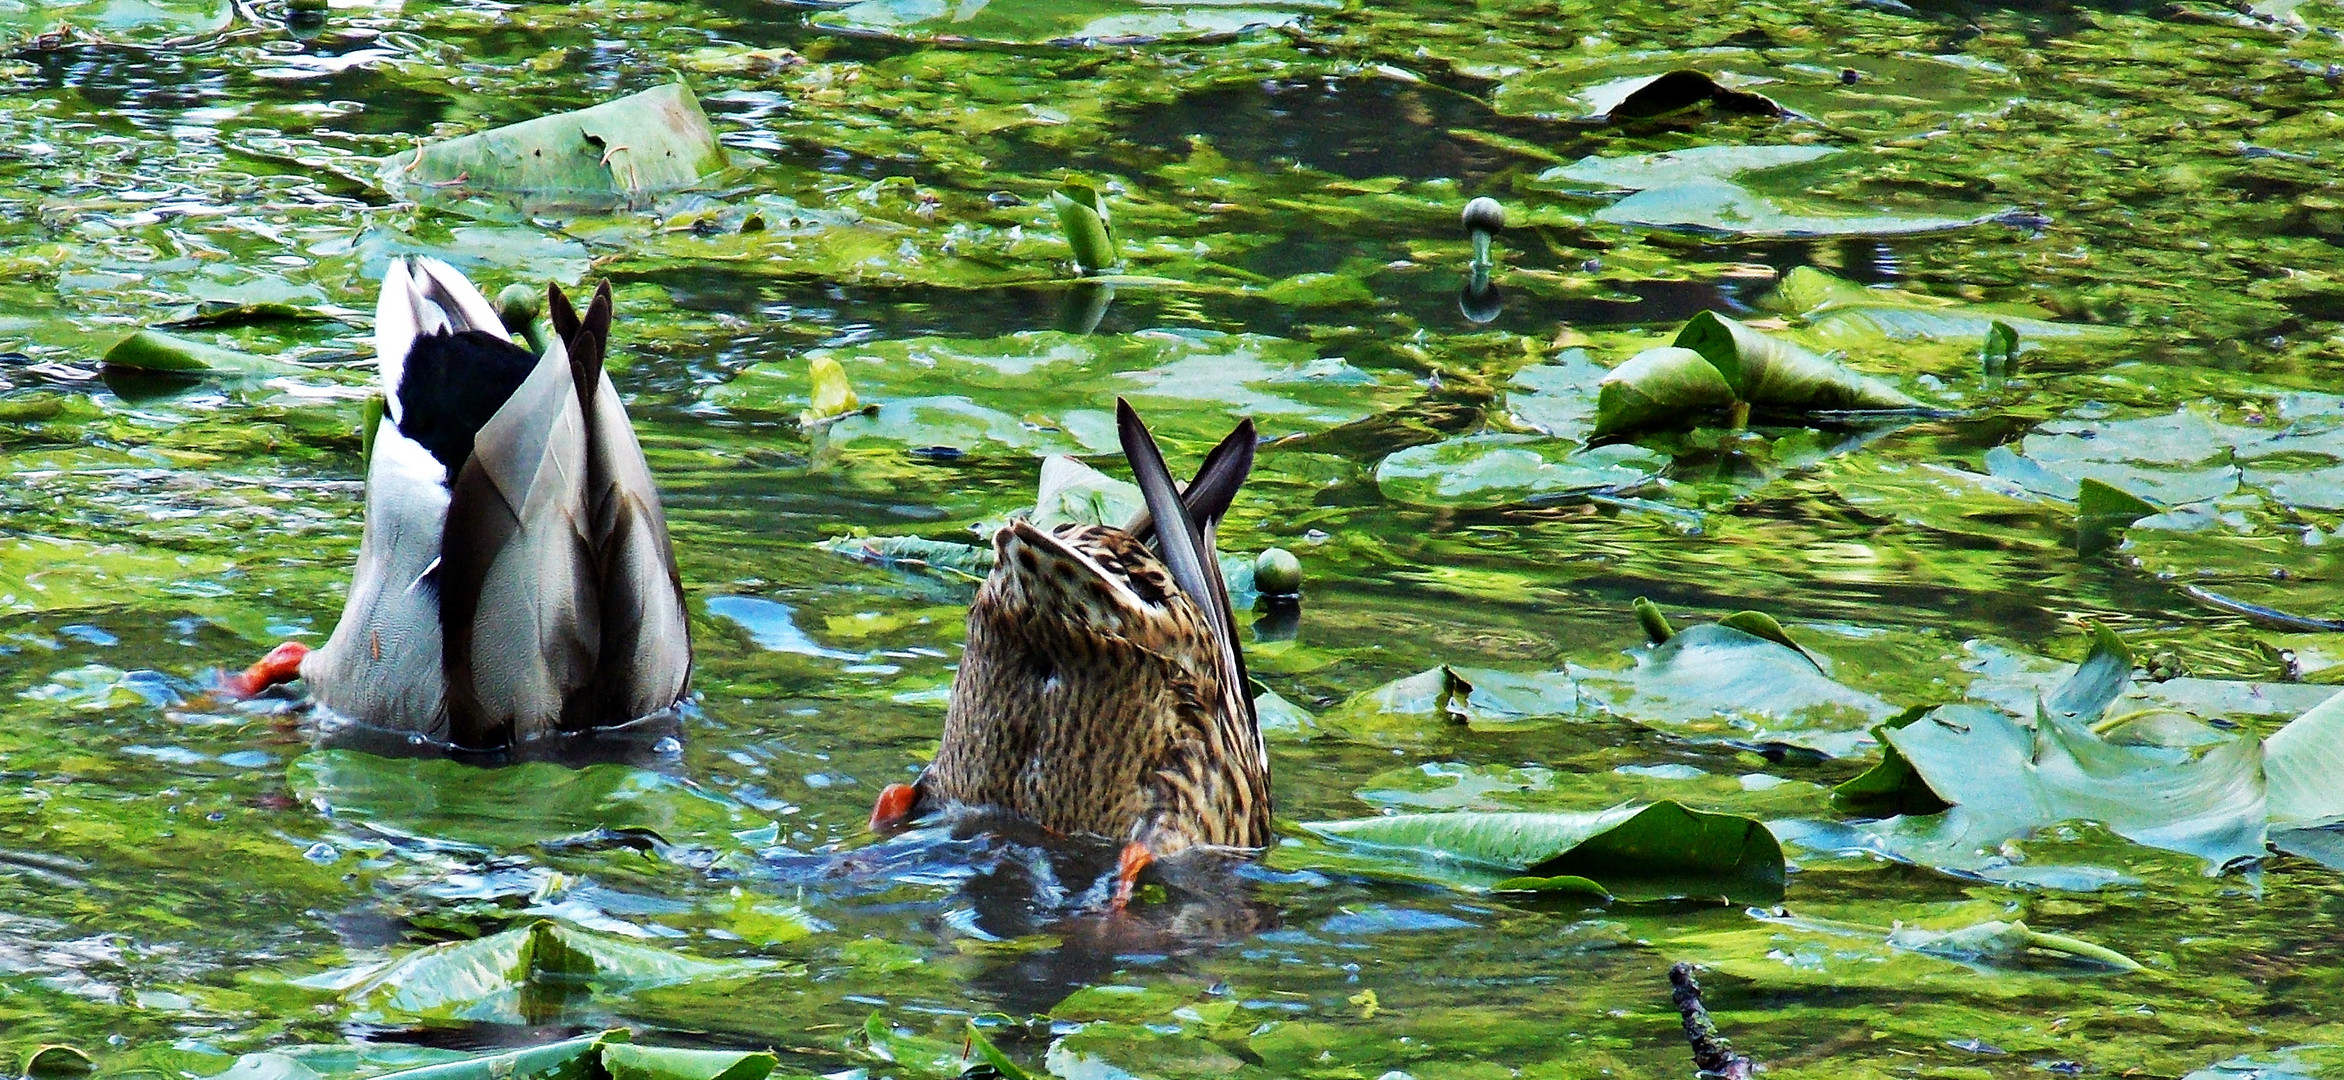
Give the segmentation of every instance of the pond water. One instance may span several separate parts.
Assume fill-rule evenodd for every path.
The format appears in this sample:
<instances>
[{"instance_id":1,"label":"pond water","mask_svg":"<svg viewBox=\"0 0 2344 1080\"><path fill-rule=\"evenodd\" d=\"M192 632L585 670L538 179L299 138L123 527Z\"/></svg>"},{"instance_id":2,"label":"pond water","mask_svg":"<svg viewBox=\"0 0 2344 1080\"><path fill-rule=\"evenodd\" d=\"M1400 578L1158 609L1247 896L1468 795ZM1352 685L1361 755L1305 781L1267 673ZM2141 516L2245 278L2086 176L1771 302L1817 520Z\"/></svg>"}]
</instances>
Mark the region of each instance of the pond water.
<instances>
[{"instance_id":1,"label":"pond water","mask_svg":"<svg viewBox=\"0 0 2344 1080\"><path fill-rule=\"evenodd\" d=\"M2245 1075L2340 1076L2344 852L2314 820L2265 819L2263 773L2220 811L2251 805L2250 859L2053 806L2036 828L1924 843L1921 814L1880 824L1833 807L1829 790L1881 760L1874 722L1967 698L2026 721L2106 625L2139 660L2117 714L2143 709L2252 748L2343 680L2344 481L2344 6L2323 0L2217 4L1498 0L1226 4L1048 0L792 7L750 0L336 1L316 20L269 1L0 4L0 1064L67 1042L122 1074L345 1075L629 1025L645 1043L778 1050L785 1074L956 1076L968 1016L1026 1067L1062 1076L1661 1077L1689 1069L1664 970L1700 962L1726 1034L1781 1076ZM664 494L694 621L697 695L681 737L590 766L482 767L318 749L290 700L226 705L204 695L208 671L332 628L357 544L372 303L385 260L404 251L446 256L484 286L612 280L619 312L614 370ZM1225 554L1291 549L1306 575L1298 623L1241 612L1252 674L1280 702L1270 736L1282 845L1213 903L1154 892L1121 918L1036 905L1060 871L1007 841L865 832L872 797L934 751L971 586L816 546L839 537L963 540L1033 501L1042 456L1067 452L1123 476L1103 420L1116 393L1133 395L1181 470L1245 414L1268 440L1220 538ZM1767 822L1791 865L1778 905L1459 889L1349 863L1299 824L1401 811L1594 810L1661 799ZM436 139L595 104L684 79L734 163L703 186L607 214L421 206L378 189L376 159ZM1798 340L1930 407L1890 417L1767 413L1742 430L1711 417L1590 452L1598 378L1707 310ZM538 921L712 965L560 987L354 986L336 974ZM1822 665L1800 678L1645 648L1637 596L1682 628L1763 610ZM304 365L159 381L100 368L133 330L253 303L279 306L175 333ZM1693 68L1778 102L1781 117L1709 108L1606 122L1605 85ZM1049 193L1071 175L1104 184L1124 263L1111 295L1077 284ZM2022 921L2138 960L2135 973L2049 951L1918 945L1890 930ZM1464 317L1467 198L1504 202L1491 318ZM2149 498L2158 512L2078 553L2081 480ZM801 425L815 356L837 358L872 413ZM2016 357L1989 368L1980 347L1997 319L2019 330ZM1778 159L1654 155L1704 148L1816 147Z\"/></svg>"}]
</instances>

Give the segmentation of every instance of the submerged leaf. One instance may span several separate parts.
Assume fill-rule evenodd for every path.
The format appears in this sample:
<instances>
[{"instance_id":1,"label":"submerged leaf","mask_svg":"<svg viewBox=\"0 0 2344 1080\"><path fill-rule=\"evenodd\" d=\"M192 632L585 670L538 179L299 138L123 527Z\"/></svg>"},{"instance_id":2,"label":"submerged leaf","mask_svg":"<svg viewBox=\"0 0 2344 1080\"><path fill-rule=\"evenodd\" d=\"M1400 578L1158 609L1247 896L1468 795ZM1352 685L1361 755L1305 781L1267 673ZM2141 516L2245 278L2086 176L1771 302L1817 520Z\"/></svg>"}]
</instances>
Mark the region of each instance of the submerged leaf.
<instances>
[{"instance_id":1,"label":"submerged leaf","mask_svg":"<svg viewBox=\"0 0 2344 1080\"><path fill-rule=\"evenodd\" d=\"M1625 806L1598 812L1464 812L1405 815L1304 824L1305 830L1376 856L1406 862L1465 887L1529 888L1524 878L1576 877L1595 882L1613 895L1631 899L1723 897L1736 902L1768 902L1780 898L1785 870L1779 846L1763 825L1748 817L1700 812L1666 801L1645 806Z\"/></svg>"}]
</instances>

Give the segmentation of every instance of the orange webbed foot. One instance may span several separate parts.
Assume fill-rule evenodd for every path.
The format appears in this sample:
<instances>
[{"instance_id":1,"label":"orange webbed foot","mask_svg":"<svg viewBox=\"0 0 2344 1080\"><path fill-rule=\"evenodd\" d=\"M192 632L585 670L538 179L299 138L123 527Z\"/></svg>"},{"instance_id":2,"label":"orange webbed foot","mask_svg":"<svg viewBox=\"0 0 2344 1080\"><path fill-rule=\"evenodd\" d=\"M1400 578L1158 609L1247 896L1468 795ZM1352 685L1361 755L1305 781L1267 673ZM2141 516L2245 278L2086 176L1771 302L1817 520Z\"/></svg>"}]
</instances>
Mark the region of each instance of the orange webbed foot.
<instances>
[{"instance_id":1,"label":"orange webbed foot","mask_svg":"<svg viewBox=\"0 0 2344 1080\"><path fill-rule=\"evenodd\" d=\"M884 788L877 799L869 820L869 828L873 831L885 831L898 826L913 814L919 799L919 791L913 784L893 783Z\"/></svg>"},{"instance_id":2,"label":"orange webbed foot","mask_svg":"<svg viewBox=\"0 0 2344 1080\"><path fill-rule=\"evenodd\" d=\"M239 701L249 699L274 686L294 681L300 677L300 665L311 649L300 642L285 642L276 647L241 673L224 676L218 691L220 696Z\"/></svg>"},{"instance_id":3,"label":"orange webbed foot","mask_svg":"<svg viewBox=\"0 0 2344 1080\"><path fill-rule=\"evenodd\" d=\"M1141 843L1131 842L1124 845L1120 854L1115 886L1109 908L1110 912L1121 913L1126 909L1136 889L1140 874L1156 861L1153 852Z\"/></svg>"}]
</instances>

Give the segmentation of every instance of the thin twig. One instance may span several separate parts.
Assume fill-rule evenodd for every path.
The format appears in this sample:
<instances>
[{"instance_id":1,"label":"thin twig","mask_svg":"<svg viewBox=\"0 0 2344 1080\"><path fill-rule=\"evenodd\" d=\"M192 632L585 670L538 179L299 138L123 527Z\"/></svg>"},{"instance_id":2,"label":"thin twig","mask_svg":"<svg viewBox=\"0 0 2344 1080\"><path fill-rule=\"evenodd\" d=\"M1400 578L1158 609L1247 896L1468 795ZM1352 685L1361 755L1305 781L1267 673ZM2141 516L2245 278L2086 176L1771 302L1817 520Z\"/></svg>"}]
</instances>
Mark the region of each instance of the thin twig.
<instances>
[{"instance_id":1,"label":"thin twig","mask_svg":"<svg viewBox=\"0 0 2344 1080\"><path fill-rule=\"evenodd\" d=\"M1703 1002L1692 964L1681 962L1672 966L1669 972L1673 1003L1679 1012L1695 1063L1703 1077L1713 1077L1725 1080L1751 1080L1756 1068L1750 1058L1734 1052L1729 1041L1719 1034Z\"/></svg>"}]
</instances>

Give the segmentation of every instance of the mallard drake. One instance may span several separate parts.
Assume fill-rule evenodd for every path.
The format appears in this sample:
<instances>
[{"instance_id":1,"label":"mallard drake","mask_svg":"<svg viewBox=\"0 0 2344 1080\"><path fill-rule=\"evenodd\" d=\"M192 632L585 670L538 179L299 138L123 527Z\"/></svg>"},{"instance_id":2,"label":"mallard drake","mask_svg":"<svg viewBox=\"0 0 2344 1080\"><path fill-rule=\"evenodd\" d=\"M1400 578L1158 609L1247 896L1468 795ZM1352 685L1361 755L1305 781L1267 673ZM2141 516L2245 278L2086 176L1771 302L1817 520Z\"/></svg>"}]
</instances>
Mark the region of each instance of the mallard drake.
<instances>
[{"instance_id":1,"label":"mallard drake","mask_svg":"<svg viewBox=\"0 0 2344 1080\"><path fill-rule=\"evenodd\" d=\"M614 312L606 281L581 318L558 286L549 286L548 313L553 332L540 356L514 344L483 295L456 270L435 259L392 260L379 299L375 335L386 408L367 464L364 529L352 586L340 621L324 647L283 644L224 687L239 697L300 677L317 703L350 720L474 749L499 748L545 735L624 723L667 708L683 695L692 663L684 599L659 498L626 412L603 367Z\"/></svg>"},{"instance_id":2,"label":"mallard drake","mask_svg":"<svg viewBox=\"0 0 2344 1080\"><path fill-rule=\"evenodd\" d=\"M1127 403L1117 402L1120 440L1148 509L1124 528L1067 524L1049 532L1017 520L994 534L995 564L974 600L939 751L914 784L892 784L879 796L870 824L889 828L931 804L951 803L1011 812L1059 834L1088 834L1124 842L1114 903L1126 903L1139 873L1154 861L1194 847L1256 849L1271 838L1269 766L1214 545L1214 531L1253 464L1254 428L1247 420L1210 452L1186 492L1176 488L1154 439Z\"/></svg>"}]
</instances>

